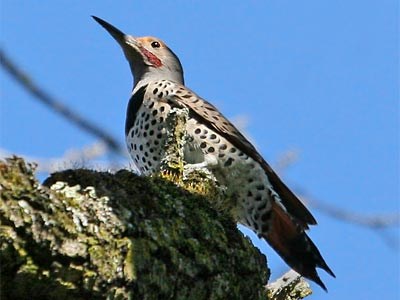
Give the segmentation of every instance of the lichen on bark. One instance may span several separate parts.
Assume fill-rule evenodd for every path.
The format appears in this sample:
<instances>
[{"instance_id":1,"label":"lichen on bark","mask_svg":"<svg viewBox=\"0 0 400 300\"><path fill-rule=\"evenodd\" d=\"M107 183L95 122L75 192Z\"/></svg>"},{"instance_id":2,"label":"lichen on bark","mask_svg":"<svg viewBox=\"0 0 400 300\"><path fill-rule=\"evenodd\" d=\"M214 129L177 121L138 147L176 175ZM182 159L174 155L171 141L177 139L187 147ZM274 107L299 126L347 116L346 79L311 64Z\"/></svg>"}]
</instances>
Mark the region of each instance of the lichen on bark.
<instances>
[{"instance_id":1,"label":"lichen on bark","mask_svg":"<svg viewBox=\"0 0 400 300\"><path fill-rule=\"evenodd\" d=\"M114 174L81 169L64 171L54 174L41 185L35 178L33 165L27 164L20 158L12 157L0 163L0 214L1 228L0 235L1 287L2 299L207 299L266 299L264 285L267 281L269 274L264 256L239 232L230 216L213 208L212 204L204 197L192 194L162 179L141 177L124 169Z\"/></svg>"},{"instance_id":2,"label":"lichen on bark","mask_svg":"<svg viewBox=\"0 0 400 300\"><path fill-rule=\"evenodd\" d=\"M12 157L0 162L0 255L1 267L0 290L2 299L239 299L301 299L310 293L308 286L301 278L292 275L290 282L284 278L266 287L269 274L265 257L237 228L233 218L235 203L205 167L185 169L183 150L188 137L185 129L188 112L184 107L172 111L168 118L165 155L161 163L159 176L145 177L138 176L127 170L121 170L114 174L84 169L67 170L53 174L41 185L34 176L34 166L17 157Z\"/></svg>"}]
</instances>

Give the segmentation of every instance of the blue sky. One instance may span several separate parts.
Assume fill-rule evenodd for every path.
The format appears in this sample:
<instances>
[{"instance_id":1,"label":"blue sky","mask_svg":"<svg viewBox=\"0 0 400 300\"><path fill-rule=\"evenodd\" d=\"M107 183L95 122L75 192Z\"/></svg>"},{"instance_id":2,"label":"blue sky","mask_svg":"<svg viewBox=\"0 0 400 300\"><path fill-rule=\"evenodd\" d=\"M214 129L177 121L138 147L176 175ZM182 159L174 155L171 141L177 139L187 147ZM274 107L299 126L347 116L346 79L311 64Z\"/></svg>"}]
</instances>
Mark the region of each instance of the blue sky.
<instances>
[{"instance_id":1,"label":"blue sky","mask_svg":"<svg viewBox=\"0 0 400 300\"><path fill-rule=\"evenodd\" d=\"M118 44L89 16L95 15L105 19L127 33L139 36L150 35L162 38L180 57L185 70L186 85L213 103L230 118L244 117L248 119L246 131L265 158L273 164L287 150L296 150L300 158L283 173L284 180L297 192L305 192L320 201L360 214L383 214L399 212L399 6L398 1L204 1L32 1L4 0L1 4L1 45L6 52L49 92L124 142L125 111L133 79ZM311 235L336 275L337 280L319 272L329 290L328 295L314 285L315 294L308 299L376 299L393 299L399 295L399 227L378 232L331 218L317 209L312 209L320 225L311 229ZM95 138L81 131L37 102L1 70L1 94L0 147L14 153L44 158L62 157L68 149L80 149L95 142ZM268 255L274 278L284 272L287 268L263 241L254 241ZM386 238L394 240L398 248L388 246Z\"/></svg>"}]
</instances>

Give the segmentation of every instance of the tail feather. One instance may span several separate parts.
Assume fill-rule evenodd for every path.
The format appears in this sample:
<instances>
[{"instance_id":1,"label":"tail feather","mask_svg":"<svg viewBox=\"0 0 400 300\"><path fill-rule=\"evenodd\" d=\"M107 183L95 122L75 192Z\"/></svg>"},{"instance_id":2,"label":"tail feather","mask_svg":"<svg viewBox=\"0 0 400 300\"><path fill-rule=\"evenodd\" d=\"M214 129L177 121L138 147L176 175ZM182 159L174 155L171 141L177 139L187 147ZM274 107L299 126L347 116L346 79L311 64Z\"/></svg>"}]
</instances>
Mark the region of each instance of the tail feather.
<instances>
[{"instance_id":1,"label":"tail feather","mask_svg":"<svg viewBox=\"0 0 400 300\"><path fill-rule=\"evenodd\" d=\"M316 268L318 267L323 269L332 276L336 277L332 271L328 266L317 248L310 238L307 235L302 227L295 223L289 215L277 204L273 202L272 209L272 223L269 232L266 234L261 234L275 250L284 260L287 264L300 274L305 277L314 281L326 291L326 287L318 275Z\"/></svg>"}]
</instances>

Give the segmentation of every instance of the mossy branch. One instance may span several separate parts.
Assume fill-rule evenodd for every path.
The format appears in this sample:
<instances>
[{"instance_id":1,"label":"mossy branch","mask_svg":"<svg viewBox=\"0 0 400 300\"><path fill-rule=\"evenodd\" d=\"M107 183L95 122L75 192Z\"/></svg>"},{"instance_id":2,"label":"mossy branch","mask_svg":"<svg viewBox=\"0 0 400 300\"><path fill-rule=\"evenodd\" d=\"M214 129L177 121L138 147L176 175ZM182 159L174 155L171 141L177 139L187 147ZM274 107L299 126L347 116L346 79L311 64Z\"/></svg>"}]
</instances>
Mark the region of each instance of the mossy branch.
<instances>
[{"instance_id":1,"label":"mossy branch","mask_svg":"<svg viewBox=\"0 0 400 300\"><path fill-rule=\"evenodd\" d=\"M171 115L169 136L166 155L171 154L172 165L167 160L163 162L161 177L148 178L138 176L126 170L122 170L114 174L83 169L65 171L53 174L41 185L34 176L34 165L25 163L21 158L15 157L0 161L0 246L1 274L0 290L2 299L214 299L301 299L305 293L291 293L300 286L296 284L275 289L265 288L269 275L265 258L238 229L223 198L223 189L217 186L213 177L200 169L186 175L183 169L182 152L185 126L187 111L183 110ZM287 294L292 298L281 298Z\"/></svg>"},{"instance_id":2,"label":"mossy branch","mask_svg":"<svg viewBox=\"0 0 400 300\"><path fill-rule=\"evenodd\" d=\"M237 229L230 217L214 210L205 198L191 194L162 179L138 177L125 169L114 174L84 170L69 170L54 174L41 185L35 179L32 165L25 163L22 159L14 157L0 163L0 176L1 192L0 211L1 229L0 233L1 283L2 299L210 299L265 299L264 285L268 277L265 258Z\"/></svg>"}]
</instances>

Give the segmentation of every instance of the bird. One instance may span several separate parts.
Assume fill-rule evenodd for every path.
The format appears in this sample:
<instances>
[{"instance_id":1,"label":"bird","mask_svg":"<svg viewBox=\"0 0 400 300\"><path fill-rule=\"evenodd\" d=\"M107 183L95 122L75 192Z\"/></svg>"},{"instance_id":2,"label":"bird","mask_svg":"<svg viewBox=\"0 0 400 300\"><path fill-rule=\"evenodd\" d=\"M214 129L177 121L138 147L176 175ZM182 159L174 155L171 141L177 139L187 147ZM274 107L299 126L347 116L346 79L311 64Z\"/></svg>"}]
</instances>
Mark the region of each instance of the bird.
<instances>
[{"instance_id":1,"label":"bird","mask_svg":"<svg viewBox=\"0 0 400 300\"><path fill-rule=\"evenodd\" d=\"M165 127L168 114L173 108L185 108L189 111L186 130L189 137L184 152L184 161L190 165L200 165L207 168L216 178L219 184L224 185L233 197L235 209L234 217L237 222L251 229L271 246L289 266L303 276L313 281L326 291L326 287L318 275L316 268L320 268L335 277L316 246L306 232L310 225L317 225L316 220L308 209L288 187L244 135L213 105L185 86L183 68L178 57L161 39L154 37L137 37L126 34L102 19L92 16L117 42L122 49L131 69L134 81L131 97L128 103L125 126L126 143L131 157L143 175L152 175L158 172L167 136Z\"/></svg>"}]
</instances>

